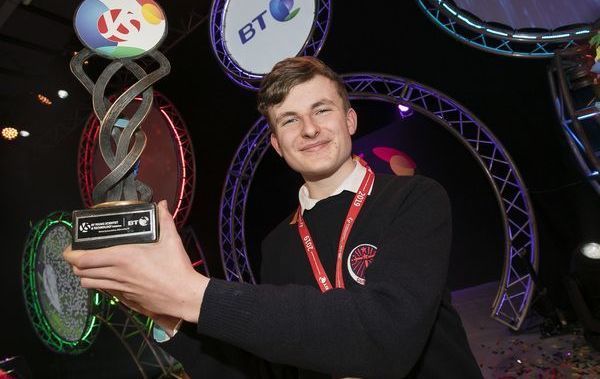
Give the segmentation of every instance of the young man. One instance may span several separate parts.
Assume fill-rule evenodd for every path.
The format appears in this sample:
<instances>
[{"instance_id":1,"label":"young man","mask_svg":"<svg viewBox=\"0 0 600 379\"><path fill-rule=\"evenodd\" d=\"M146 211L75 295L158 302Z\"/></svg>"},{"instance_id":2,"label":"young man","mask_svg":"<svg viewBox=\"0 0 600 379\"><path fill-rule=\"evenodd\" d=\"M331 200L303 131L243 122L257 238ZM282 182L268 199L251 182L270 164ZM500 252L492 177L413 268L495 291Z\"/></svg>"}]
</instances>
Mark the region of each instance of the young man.
<instances>
[{"instance_id":1,"label":"young man","mask_svg":"<svg viewBox=\"0 0 600 379\"><path fill-rule=\"evenodd\" d=\"M279 62L264 80L258 96L259 109L270 121L272 146L291 168L301 174L305 182L299 193L299 209L274 229L263 242L262 284L257 286L205 278L192 269L164 202L160 204L161 239L157 244L120 246L93 251L65 251L65 258L72 264L84 287L111 290L130 306L152 317L167 330L173 330L179 319L185 320L182 330L168 344L192 344L188 352L201 373L203 363L215 375L248 377L277 376L308 378L355 377L378 378L473 378L481 376L470 350L459 317L452 307L446 285L451 234L449 203L445 192L435 181L422 177L401 177L374 174L364 161L351 157L351 137L357 129L357 114L350 106L344 84L334 72L314 57L298 57ZM277 364L267 367L245 357L244 351ZM233 359L229 345L241 348Z\"/></svg>"}]
</instances>

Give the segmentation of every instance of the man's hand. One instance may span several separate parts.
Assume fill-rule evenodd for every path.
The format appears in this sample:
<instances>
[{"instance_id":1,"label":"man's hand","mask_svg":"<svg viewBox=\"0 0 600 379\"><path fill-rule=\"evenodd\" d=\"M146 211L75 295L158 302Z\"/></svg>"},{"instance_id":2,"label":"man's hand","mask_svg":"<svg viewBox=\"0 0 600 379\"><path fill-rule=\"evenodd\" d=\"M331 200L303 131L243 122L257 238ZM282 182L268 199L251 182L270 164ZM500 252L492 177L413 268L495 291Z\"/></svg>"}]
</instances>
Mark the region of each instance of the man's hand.
<instances>
[{"instance_id":1,"label":"man's hand","mask_svg":"<svg viewBox=\"0 0 600 379\"><path fill-rule=\"evenodd\" d=\"M160 240L153 244L122 245L93 250L72 250L69 245L62 255L73 267L74 274L81 278L81 287L101 289L115 294L134 309L150 316L181 318L192 323L197 323L203 295L209 280L194 270L187 255L167 207L166 200L159 203Z\"/></svg>"}]
</instances>

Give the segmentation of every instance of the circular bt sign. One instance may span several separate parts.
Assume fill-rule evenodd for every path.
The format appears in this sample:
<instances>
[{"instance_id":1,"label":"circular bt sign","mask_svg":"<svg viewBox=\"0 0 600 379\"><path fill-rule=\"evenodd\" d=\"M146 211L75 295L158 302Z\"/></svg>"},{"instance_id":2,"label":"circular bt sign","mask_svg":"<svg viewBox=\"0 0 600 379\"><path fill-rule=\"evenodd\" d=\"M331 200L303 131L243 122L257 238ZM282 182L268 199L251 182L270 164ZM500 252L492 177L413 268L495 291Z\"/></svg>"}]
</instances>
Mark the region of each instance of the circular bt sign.
<instances>
[{"instance_id":1,"label":"circular bt sign","mask_svg":"<svg viewBox=\"0 0 600 379\"><path fill-rule=\"evenodd\" d=\"M257 75L264 75L270 71L275 63L285 58L296 56L302 51L311 34L316 15L316 5L315 0L262 0L258 1L238 0L230 0L227 4L223 17L223 35L226 49L232 59L245 71Z\"/></svg>"},{"instance_id":2,"label":"circular bt sign","mask_svg":"<svg viewBox=\"0 0 600 379\"><path fill-rule=\"evenodd\" d=\"M74 25L77 36L85 46L100 55L110 59L127 58L133 58L140 57L158 46L166 35L166 20L164 12L154 0L86 0L81 3L76 12Z\"/></svg>"}]
</instances>

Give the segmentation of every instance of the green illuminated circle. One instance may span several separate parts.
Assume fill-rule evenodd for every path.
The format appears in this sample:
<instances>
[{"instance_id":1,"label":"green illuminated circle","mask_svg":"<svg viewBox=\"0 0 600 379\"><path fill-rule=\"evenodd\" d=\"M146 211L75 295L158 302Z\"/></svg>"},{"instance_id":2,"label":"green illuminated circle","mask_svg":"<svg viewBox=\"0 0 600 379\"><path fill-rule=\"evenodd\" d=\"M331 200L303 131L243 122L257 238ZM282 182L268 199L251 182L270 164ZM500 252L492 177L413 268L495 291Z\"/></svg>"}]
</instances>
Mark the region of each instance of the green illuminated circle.
<instances>
[{"instance_id":1,"label":"green illuminated circle","mask_svg":"<svg viewBox=\"0 0 600 379\"><path fill-rule=\"evenodd\" d=\"M99 331L99 321L96 316L101 310L103 305L97 292L80 288L79 280L72 272L70 267L62 258L63 249L71 242L72 225L69 214L62 212L55 212L36 224L31 230L26 242L22 262L22 276L23 294L28 316L36 333L46 347L55 352L74 354L82 353L90 347Z\"/></svg>"},{"instance_id":2,"label":"green illuminated circle","mask_svg":"<svg viewBox=\"0 0 600 379\"><path fill-rule=\"evenodd\" d=\"M42 312L53 330L66 341L78 341L84 333L87 319L90 310L88 304L88 292L80 286L79 280L73 273L69 265L62 257L62 252L71 242L71 236L69 228L64 223L56 223L47 229L37 249L38 254L35 269L37 290Z\"/></svg>"}]
</instances>

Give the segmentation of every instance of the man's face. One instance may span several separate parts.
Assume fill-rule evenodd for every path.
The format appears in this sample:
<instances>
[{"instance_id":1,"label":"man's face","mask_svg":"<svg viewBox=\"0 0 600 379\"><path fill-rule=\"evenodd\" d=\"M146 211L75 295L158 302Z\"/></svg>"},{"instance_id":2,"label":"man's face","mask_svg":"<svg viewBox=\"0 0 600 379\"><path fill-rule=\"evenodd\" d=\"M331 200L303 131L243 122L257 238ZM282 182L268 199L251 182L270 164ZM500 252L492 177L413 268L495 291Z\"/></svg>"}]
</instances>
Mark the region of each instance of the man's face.
<instances>
[{"instance_id":1,"label":"man's face","mask_svg":"<svg viewBox=\"0 0 600 379\"><path fill-rule=\"evenodd\" d=\"M274 128L271 138L271 144L280 156L282 156L290 167L301 174L305 180L318 180L326 178L334 174L351 155L351 136L356 131L357 121L356 113L353 109L345 110L342 100L333 81L323 76L318 75L310 80L293 87L282 103L276 105L269 109L269 117Z\"/></svg>"}]
</instances>

